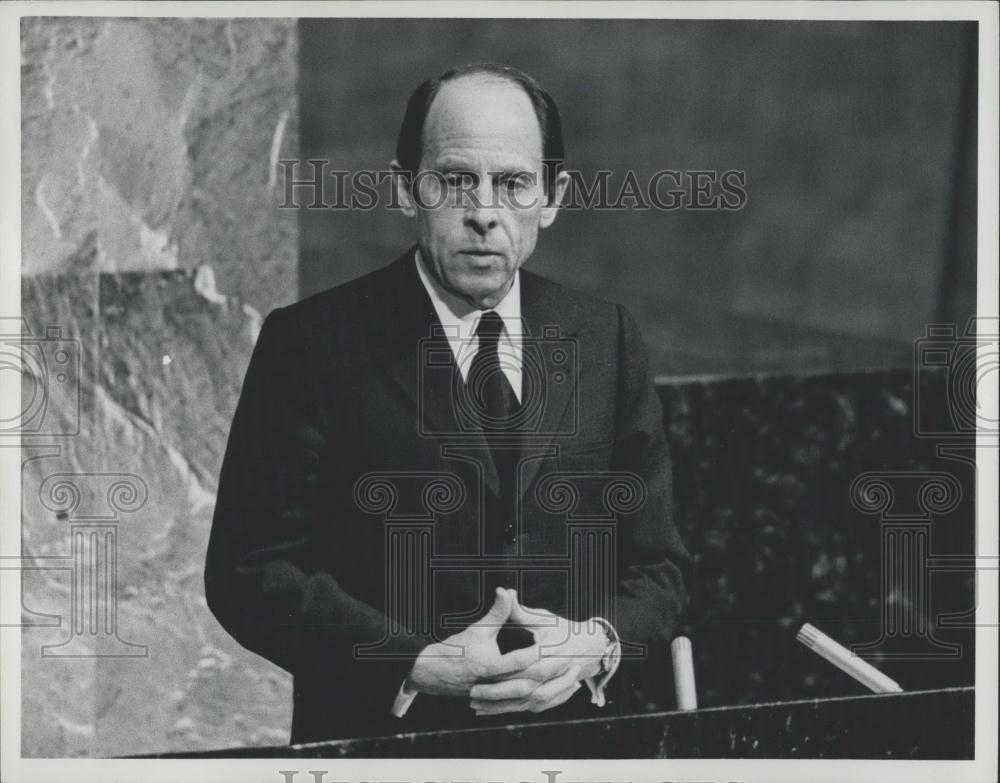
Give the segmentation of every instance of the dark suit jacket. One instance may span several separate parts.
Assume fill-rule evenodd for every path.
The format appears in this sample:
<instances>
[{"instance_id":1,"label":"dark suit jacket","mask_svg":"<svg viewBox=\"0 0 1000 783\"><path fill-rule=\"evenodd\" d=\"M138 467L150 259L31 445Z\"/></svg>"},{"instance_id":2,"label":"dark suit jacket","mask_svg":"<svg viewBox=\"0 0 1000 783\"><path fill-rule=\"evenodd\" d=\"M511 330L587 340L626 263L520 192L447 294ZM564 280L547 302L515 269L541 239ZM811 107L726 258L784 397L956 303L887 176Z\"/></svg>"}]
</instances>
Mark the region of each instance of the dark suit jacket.
<instances>
[{"instance_id":1,"label":"dark suit jacket","mask_svg":"<svg viewBox=\"0 0 1000 783\"><path fill-rule=\"evenodd\" d=\"M638 330L625 308L569 290L522 269L525 417L518 443L517 486L507 491L482 434L455 400L464 391L429 297L418 279L412 250L383 269L271 313L265 321L249 365L226 449L206 565L206 594L211 610L237 641L294 674L293 742L598 714L584 687L565 706L543 713L477 719L464 699L420 695L402 720L387 710L413 661L427 643L444 639L483 614L497 582L519 587L520 602L576 619L600 614L612 621L635 658L626 658L608 691L617 705L624 706L640 666L670 667L668 646L684 603L689 560L671 518L671 469L659 405ZM579 598L588 569L595 581L609 581L610 597ZM515 518L516 541L495 535L498 523ZM494 572L476 573L483 557ZM425 563L418 567L400 565L407 557Z\"/></svg>"}]
</instances>

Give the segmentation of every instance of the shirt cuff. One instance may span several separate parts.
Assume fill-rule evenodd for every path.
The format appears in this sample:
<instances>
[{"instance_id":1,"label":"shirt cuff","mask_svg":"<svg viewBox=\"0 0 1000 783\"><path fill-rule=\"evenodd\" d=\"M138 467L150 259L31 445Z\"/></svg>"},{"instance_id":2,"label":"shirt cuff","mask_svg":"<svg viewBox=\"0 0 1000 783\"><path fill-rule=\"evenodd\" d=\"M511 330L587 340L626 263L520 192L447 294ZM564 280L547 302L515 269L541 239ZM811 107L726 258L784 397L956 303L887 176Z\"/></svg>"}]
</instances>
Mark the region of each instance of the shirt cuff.
<instances>
[{"instance_id":1,"label":"shirt cuff","mask_svg":"<svg viewBox=\"0 0 1000 783\"><path fill-rule=\"evenodd\" d=\"M404 716L418 693L416 690L410 690L407 686L408 680L404 680L402 684L391 708L391 712L395 717L400 718Z\"/></svg>"},{"instance_id":2,"label":"shirt cuff","mask_svg":"<svg viewBox=\"0 0 1000 783\"><path fill-rule=\"evenodd\" d=\"M609 644L602 659L602 670L595 676L586 678L585 682L591 692L591 703L599 707L604 707L606 703L605 689L608 683L617 670L621 659L621 645L619 636L613 626L606 619L599 617L593 617L590 621L599 623L604 629L609 639Z\"/></svg>"}]
</instances>

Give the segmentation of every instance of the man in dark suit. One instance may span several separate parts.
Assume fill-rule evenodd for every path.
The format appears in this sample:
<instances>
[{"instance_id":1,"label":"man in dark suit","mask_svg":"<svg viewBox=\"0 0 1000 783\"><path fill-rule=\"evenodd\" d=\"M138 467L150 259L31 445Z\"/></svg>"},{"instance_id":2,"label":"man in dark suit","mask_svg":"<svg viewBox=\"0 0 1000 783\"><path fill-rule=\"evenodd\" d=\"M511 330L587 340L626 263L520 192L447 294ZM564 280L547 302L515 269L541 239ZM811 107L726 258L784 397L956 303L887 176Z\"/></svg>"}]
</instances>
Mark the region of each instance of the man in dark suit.
<instances>
[{"instance_id":1,"label":"man in dark suit","mask_svg":"<svg viewBox=\"0 0 1000 783\"><path fill-rule=\"evenodd\" d=\"M268 315L244 381L223 465L206 569L208 605L236 640L294 674L293 742L434 728L595 715L608 687L613 705L624 706L643 662L669 667L668 646L684 603L689 560L672 521L670 466L660 411L639 332L625 308L577 293L523 270L541 230L552 223L567 185L558 112L550 96L529 76L505 66L481 65L458 68L418 87L407 108L393 165L403 212L416 220L417 245L387 267Z\"/></svg>"}]
</instances>

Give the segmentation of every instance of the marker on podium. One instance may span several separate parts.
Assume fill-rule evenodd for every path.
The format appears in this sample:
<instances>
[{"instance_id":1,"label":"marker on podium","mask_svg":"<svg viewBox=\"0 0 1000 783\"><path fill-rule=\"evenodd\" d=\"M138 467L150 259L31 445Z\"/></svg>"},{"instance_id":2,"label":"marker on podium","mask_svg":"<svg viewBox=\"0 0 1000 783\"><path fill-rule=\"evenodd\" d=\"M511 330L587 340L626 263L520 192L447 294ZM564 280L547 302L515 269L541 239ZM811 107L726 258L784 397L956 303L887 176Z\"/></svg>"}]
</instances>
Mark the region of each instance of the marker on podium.
<instances>
[{"instance_id":1,"label":"marker on podium","mask_svg":"<svg viewBox=\"0 0 1000 783\"><path fill-rule=\"evenodd\" d=\"M687 637L679 636L672 641L670 646L677 707L680 711L688 711L697 709L697 700L691 641Z\"/></svg>"},{"instance_id":2,"label":"marker on podium","mask_svg":"<svg viewBox=\"0 0 1000 783\"><path fill-rule=\"evenodd\" d=\"M797 634L797 640L876 693L896 693L904 691L899 684L810 624L806 622Z\"/></svg>"}]
</instances>

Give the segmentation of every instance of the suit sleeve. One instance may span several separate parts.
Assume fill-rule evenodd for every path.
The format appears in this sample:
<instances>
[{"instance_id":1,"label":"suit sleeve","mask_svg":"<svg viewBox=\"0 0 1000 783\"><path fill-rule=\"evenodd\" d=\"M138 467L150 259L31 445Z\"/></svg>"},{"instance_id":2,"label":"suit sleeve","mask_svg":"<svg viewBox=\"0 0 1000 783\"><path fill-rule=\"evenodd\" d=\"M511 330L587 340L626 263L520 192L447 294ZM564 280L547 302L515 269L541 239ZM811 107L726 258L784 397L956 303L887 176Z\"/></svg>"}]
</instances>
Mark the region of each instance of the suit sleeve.
<instances>
[{"instance_id":1,"label":"suit sleeve","mask_svg":"<svg viewBox=\"0 0 1000 783\"><path fill-rule=\"evenodd\" d=\"M206 563L205 580L207 603L219 621L242 645L294 674L316 671L333 678L353 661L355 644L380 642L388 625L383 612L345 592L325 564L330 561L317 544L318 524L336 524L337 510L321 508L325 453L335 447L327 381L320 359L290 311L275 310L264 323L249 365L232 424L222 468ZM408 635L391 636L391 658L360 667L371 677L371 698L383 701L388 711L398 688L417 655L430 640ZM349 535L332 537L349 546Z\"/></svg>"},{"instance_id":2,"label":"suit sleeve","mask_svg":"<svg viewBox=\"0 0 1000 783\"><path fill-rule=\"evenodd\" d=\"M618 398L616 410L616 434L612 461L615 469L633 473L641 479L646 489L646 501L637 512L621 516L619 523L619 574L614 623L622 641L646 646L646 658L669 663L669 645L687 604L687 589L691 576L691 561L675 526L672 499L672 468L664 430L661 404L653 383L645 347L637 326L629 313L619 305ZM623 670L630 668L627 656L622 663Z\"/></svg>"}]
</instances>

